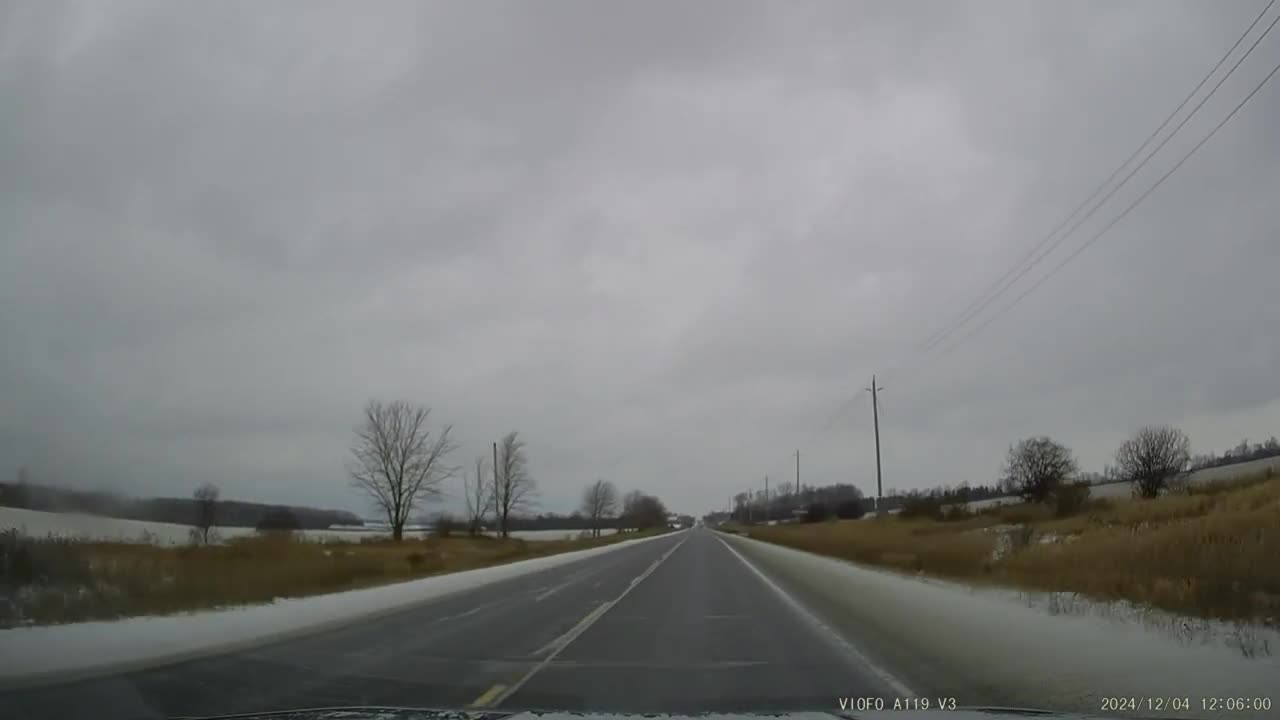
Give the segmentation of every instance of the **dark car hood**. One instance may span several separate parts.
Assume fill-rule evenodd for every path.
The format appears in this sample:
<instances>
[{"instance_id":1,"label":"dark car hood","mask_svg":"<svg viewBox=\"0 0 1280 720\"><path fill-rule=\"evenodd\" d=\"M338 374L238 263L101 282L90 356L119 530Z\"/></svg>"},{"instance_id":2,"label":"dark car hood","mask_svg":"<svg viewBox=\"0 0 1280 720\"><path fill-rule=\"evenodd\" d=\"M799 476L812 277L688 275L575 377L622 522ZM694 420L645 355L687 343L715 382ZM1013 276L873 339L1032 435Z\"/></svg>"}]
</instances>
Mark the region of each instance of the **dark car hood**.
<instances>
[{"instance_id":1,"label":"dark car hood","mask_svg":"<svg viewBox=\"0 0 1280 720\"><path fill-rule=\"evenodd\" d=\"M384 707L343 707L292 710L224 716L210 716L199 720L332 720L638 720L642 718L662 720L682 720L686 718L701 720L756 720L763 717L785 720L941 720L1015 720L1019 717L1042 717L1048 720L1104 720L1102 716L1057 713L1037 710L1009 708L978 707L944 710L852 712L834 711L743 713L702 713L694 715L655 713L633 714L551 711L530 711L508 712L476 710L438 710Z\"/></svg>"}]
</instances>

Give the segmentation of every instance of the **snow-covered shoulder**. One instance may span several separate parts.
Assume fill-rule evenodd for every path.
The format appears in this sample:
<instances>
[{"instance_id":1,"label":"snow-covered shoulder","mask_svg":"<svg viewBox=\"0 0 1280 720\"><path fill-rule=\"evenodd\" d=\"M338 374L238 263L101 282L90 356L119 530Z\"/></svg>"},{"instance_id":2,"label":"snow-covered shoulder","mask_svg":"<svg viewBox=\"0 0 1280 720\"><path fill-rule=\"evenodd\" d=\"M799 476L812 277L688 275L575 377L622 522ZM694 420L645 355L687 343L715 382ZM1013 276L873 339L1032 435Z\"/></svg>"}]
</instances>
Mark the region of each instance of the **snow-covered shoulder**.
<instances>
[{"instance_id":1,"label":"snow-covered shoulder","mask_svg":"<svg viewBox=\"0 0 1280 720\"><path fill-rule=\"evenodd\" d=\"M1108 698L1161 704L1129 715L1156 717L1205 717L1206 703L1226 708L1215 699L1264 697L1280 703L1280 634L1273 628L1179 617L1129 604L1091 601L1071 593L1031 593L999 588L976 588L962 584L901 574L738 536L722 535L740 554L867 655L870 660L922 696L955 697L965 706L967 697L997 698L1002 706L1047 708L1113 716L1121 713L1106 711ZM1276 716L1239 709L1230 713L1233 718Z\"/></svg>"}]
</instances>

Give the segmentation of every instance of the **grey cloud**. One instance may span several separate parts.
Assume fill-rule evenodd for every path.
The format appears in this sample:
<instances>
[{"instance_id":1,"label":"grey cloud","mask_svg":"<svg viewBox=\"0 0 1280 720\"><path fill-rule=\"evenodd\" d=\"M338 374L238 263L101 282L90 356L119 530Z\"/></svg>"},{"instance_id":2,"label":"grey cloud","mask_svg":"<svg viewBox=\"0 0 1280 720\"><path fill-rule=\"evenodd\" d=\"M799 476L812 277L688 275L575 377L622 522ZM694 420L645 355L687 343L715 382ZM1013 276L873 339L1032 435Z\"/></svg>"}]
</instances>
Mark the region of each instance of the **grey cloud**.
<instances>
[{"instance_id":1,"label":"grey cloud","mask_svg":"<svg viewBox=\"0 0 1280 720\"><path fill-rule=\"evenodd\" d=\"M872 483L869 408L861 395L827 423L878 371L885 382L885 461L892 487L990 479L1007 444L1032 431L1057 434L1095 466L1136 423L1185 421L1199 450L1234 442L1237 430L1268 436L1280 416L1274 377L1280 346L1271 317L1280 146L1270 136L1280 95L1269 90L1148 203L1034 295L951 354L920 359L914 349L1036 240L1142 139L1224 50L1257 7L1153 1L1121 4L935 3L380 3L373 7L280 3L16 3L0 20L0 461L44 477L135 492L185 494L201 480L221 482L227 495L361 507L343 479L342 460L360 405L371 396L427 401L465 443L459 464L510 428L527 434L546 509L568 509L581 486L598 475L655 492L689 512L717 506L746 484L791 476L791 451L802 447L805 481ZM1214 120L1276 61L1268 41L1205 111Z\"/></svg>"}]
</instances>

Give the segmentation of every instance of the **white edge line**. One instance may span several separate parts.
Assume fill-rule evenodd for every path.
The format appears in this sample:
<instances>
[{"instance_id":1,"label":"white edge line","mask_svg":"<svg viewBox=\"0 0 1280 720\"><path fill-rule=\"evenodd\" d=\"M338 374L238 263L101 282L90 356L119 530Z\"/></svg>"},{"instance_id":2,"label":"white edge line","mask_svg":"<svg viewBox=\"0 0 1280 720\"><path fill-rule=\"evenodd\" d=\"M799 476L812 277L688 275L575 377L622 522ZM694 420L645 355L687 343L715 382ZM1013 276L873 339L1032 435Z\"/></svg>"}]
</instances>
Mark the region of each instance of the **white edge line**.
<instances>
[{"instance_id":1,"label":"white edge line","mask_svg":"<svg viewBox=\"0 0 1280 720\"><path fill-rule=\"evenodd\" d=\"M891 674L871 661L868 657L845 639L841 634L824 622L789 594L742 555L723 538L717 535L717 539L767 586L773 590L784 602L835 642L844 651L865 666L881 681L897 694L906 697L915 697L917 694Z\"/></svg>"},{"instance_id":2,"label":"white edge line","mask_svg":"<svg viewBox=\"0 0 1280 720\"><path fill-rule=\"evenodd\" d=\"M614 599L605 602L595 608L567 632L554 642L559 644L551 653L486 705L483 709L494 709L524 686L529 680L553 661L565 649L603 616L654 571L688 539L687 533L683 538L638 576Z\"/></svg>"}]
</instances>

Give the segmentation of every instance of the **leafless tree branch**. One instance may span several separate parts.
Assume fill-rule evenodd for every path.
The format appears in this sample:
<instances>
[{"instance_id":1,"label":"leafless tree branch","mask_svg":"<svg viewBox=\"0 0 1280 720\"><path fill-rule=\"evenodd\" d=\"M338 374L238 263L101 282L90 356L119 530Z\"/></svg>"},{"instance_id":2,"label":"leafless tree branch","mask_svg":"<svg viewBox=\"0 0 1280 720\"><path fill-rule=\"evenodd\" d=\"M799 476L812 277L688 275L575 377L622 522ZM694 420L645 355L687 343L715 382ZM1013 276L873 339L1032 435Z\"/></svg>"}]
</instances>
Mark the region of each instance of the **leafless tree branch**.
<instances>
[{"instance_id":1,"label":"leafless tree branch","mask_svg":"<svg viewBox=\"0 0 1280 720\"><path fill-rule=\"evenodd\" d=\"M1006 489L1019 494L1028 501L1044 502L1049 499L1057 489L1069 481L1077 472L1078 468L1072 453L1069 449L1047 437L1034 437L1022 440L1015 446L1010 447L1005 463L1002 483Z\"/></svg>"},{"instance_id":2,"label":"leafless tree branch","mask_svg":"<svg viewBox=\"0 0 1280 720\"><path fill-rule=\"evenodd\" d=\"M509 536L509 518L513 512L517 513L532 506L536 484L533 478L529 475L523 441L518 438L518 432L512 431L503 437L499 444L497 470L494 482L494 503L500 531L503 537Z\"/></svg>"},{"instance_id":3,"label":"leafless tree branch","mask_svg":"<svg viewBox=\"0 0 1280 720\"><path fill-rule=\"evenodd\" d=\"M1117 469L1121 478L1133 483L1133 494L1138 497L1149 498L1157 497L1170 479L1185 471L1190 463L1190 442L1188 436L1179 429L1168 426L1148 426L1142 428L1120 446L1116 454Z\"/></svg>"},{"instance_id":4,"label":"leafless tree branch","mask_svg":"<svg viewBox=\"0 0 1280 720\"><path fill-rule=\"evenodd\" d=\"M214 484L206 483L197 488L193 493L196 513L194 538L198 537L200 543L209 544L211 537L211 533L217 522L217 506L220 493L218 488Z\"/></svg>"},{"instance_id":5,"label":"leafless tree branch","mask_svg":"<svg viewBox=\"0 0 1280 720\"><path fill-rule=\"evenodd\" d=\"M668 512L664 504L656 497L637 490L633 490L624 496L622 503L621 527L640 529L659 527L666 525Z\"/></svg>"},{"instance_id":6,"label":"leafless tree branch","mask_svg":"<svg viewBox=\"0 0 1280 720\"><path fill-rule=\"evenodd\" d=\"M618 491L612 482L602 479L598 479L585 488L580 507L580 511L591 520L592 536L599 537L603 519L610 517L616 512L618 503Z\"/></svg>"},{"instance_id":7,"label":"leafless tree branch","mask_svg":"<svg viewBox=\"0 0 1280 720\"><path fill-rule=\"evenodd\" d=\"M475 457L472 475L464 478L464 492L468 515L468 530L470 535L474 536L479 534L491 505L492 484L489 479L489 464L483 455Z\"/></svg>"},{"instance_id":8,"label":"leafless tree branch","mask_svg":"<svg viewBox=\"0 0 1280 720\"><path fill-rule=\"evenodd\" d=\"M365 405L363 421L355 430L355 440L351 449L352 459L349 468L353 486L368 494L378 509L385 514L395 540L402 540L404 527L413 511L425 500L439 495L441 484L456 473L456 469L445 464L447 457L457 447L450 438L452 427L447 425L434 435L428 426L431 409L401 401L386 403L374 400Z\"/></svg>"}]
</instances>

